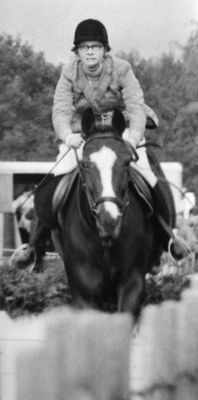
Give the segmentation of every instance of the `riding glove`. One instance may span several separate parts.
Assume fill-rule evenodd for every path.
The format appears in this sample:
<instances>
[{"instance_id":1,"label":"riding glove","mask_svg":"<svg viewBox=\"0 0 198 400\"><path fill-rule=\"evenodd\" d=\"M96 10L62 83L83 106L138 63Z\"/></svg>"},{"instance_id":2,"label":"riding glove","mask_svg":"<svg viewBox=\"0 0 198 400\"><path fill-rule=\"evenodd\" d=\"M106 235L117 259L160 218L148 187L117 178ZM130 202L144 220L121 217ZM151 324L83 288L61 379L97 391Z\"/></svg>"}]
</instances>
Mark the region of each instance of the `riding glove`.
<instances>
[{"instance_id":1,"label":"riding glove","mask_svg":"<svg viewBox=\"0 0 198 400\"><path fill-rule=\"evenodd\" d=\"M79 148L83 141L81 134L77 133L74 134L72 133L70 134L66 137L65 141L64 141L66 145L70 148L75 148L75 149Z\"/></svg>"},{"instance_id":2,"label":"riding glove","mask_svg":"<svg viewBox=\"0 0 198 400\"><path fill-rule=\"evenodd\" d=\"M142 139L140 132L134 130L130 130L128 134L127 140L130 142L134 149L136 149L139 143Z\"/></svg>"}]
</instances>

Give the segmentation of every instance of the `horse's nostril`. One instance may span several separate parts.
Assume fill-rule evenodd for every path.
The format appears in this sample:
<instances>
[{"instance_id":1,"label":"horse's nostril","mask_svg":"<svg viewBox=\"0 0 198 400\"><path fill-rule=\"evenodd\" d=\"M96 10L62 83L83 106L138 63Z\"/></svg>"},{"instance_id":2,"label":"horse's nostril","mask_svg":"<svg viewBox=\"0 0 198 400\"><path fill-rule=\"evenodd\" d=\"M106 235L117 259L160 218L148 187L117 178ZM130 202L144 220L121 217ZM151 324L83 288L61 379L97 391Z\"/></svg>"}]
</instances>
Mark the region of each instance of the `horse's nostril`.
<instances>
[{"instance_id":1,"label":"horse's nostril","mask_svg":"<svg viewBox=\"0 0 198 400\"><path fill-rule=\"evenodd\" d=\"M119 237L120 233L120 224L116 224L108 225L98 223L97 225L99 233L99 235L101 239L106 241L111 240L111 241L115 240Z\"/></svg>"},{"instance_id":2,"label":"horse's nostril","mask_svg":"<svg viewBox=\"0 0 198 400\"><path fill-rule=\"evenodd\" d=\"M110 248L112 245L112 239L110 238L106 238L102 240L102 245L107 248Z\"/></svg>"}]
</instances>

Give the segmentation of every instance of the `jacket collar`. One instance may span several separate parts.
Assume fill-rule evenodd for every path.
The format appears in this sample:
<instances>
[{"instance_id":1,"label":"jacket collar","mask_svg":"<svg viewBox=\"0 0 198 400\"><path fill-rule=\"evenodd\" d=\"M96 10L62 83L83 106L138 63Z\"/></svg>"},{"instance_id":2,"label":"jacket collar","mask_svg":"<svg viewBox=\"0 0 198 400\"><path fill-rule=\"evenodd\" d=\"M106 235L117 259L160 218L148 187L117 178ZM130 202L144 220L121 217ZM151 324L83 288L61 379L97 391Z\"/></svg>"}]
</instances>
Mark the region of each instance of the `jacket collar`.
<instances>
[{"instance_id":1,"label":"jacket collar","mask_svg":"<svg viewBox=\"0 0 198 400\"><path fill-rule=\"evenodd\" d=\"M97 92L95 93L92 89L88 84L88 82L82 66L81 60L77 59L76 68L74 68L73 73L73 82L75 82L75 86L83 93L87 100L90 105L95 108L96 111L100 113L100 106L99 108L100 101L104 95L108 87L111 84L113 71L113 62L112 57L108 55L104 58L103 65L99 79Z\"/></svg>"}]
</instances>

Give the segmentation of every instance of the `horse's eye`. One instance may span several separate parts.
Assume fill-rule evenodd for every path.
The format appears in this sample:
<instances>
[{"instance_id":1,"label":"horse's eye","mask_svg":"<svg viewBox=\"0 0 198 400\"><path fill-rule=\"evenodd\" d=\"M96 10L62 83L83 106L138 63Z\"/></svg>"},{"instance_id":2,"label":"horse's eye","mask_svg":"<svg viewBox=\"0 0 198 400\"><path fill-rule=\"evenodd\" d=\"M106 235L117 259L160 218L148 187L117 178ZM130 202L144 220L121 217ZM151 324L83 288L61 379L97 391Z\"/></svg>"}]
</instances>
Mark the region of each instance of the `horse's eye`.
<instances>
[{"instance_id":1,"label":"horse's eye","mask_svg":"<svg viewBox=\"0 0 198 400\"><path fill-rule=\"evenodd\" d=\"M124 163L124 167L126 167L126 169L129 165L131 161L131 158L127 158Z\"/></svg>"},{"instance_id":2,"label":"horse's eye","mask_svg":"<svg viewBox=\"0 0 198 400\"><path fill-rule=\"evenodd\" d=\"M128 169L130 161L128 160L126 160L123 164L123 169L126 170Z\"/></svg>"}]
</instances>

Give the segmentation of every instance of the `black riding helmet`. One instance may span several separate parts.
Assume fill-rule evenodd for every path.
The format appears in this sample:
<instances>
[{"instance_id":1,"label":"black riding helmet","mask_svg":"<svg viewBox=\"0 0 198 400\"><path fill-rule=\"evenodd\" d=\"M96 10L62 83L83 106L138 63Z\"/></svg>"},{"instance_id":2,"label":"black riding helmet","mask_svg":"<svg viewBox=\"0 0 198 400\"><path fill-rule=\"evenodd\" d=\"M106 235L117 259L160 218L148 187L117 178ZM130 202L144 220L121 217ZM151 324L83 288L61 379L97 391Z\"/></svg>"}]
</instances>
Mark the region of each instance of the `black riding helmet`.
<instances>
[{"instance_id":1,"label":"black riding helmet","mask_svg":"<svg viewBox=\"0 0 198 400\"><path fill-rule=\"evenodd\" d=\"M110 51L111 49L108 42L108 37L107 32L105 27L100 21L93 19L88 19L79 23L77 26L74 37L74 46L71 51L75 51L80 43L87 41L95 41L99 42L103 44L107 51Z\"/></svg>"}]
</instances>

